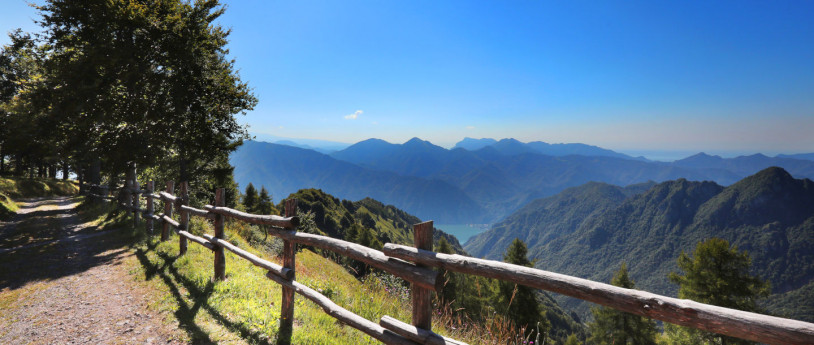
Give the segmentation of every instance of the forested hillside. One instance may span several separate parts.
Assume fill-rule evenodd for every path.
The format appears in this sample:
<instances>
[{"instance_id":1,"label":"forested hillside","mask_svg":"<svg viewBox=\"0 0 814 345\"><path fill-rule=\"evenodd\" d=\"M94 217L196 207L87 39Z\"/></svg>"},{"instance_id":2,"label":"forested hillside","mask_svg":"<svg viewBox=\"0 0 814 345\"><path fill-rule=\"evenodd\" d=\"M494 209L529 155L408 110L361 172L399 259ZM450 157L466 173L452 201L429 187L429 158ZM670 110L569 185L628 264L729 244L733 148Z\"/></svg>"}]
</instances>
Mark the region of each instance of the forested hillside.
<instances>
[{"instance_id":1,"label":"forested hillside","mask_svg":"<svg viewBox=\"0 0 814 345\"><path fill-rule=\"evenodd\" d=\"M751 255L753 273L771 282L773 296L764 304L770 312L803 320L814 320L814 302L807 289L814 279L814 183L807 179L795 179L782 168L768 168L725 188L712 182L694 182L681 179L658 184L642 193L626 197L620 187L590 185L568 191L554 197L536 201L469 243L465 248L492 259L498 258L505 245L488 248L479 244L487 238L501 244L516 237L529 239L529 256L537 261L537 268L607 282L620 264L625 262L639 289L675 296L678 288L667 279L668 273L677 270L676 259L682 251L691 252L699 241L713 237L723 238ZM578 306L584 316L588 307L579 301L560 299L569 306Z\"/></svg>"},{"instance_id":2,"label":"forested hillside","mask_svg":"<svg viewBox=\"0 0 814 345\"><path fill-rule=\"evenodd\" d=\"M317 230L322 234L363 244L371 247L380 249L383 244L389 242L410 245L414 244L413 231L413 224L421 223L420 219L391 205L386 205L369 197L358 201L341 200L320 190L314 189L304 189L287 197L298 199L298 209L303 212L311 214ZM435 228L434 233L434 241L436 245L441 238L445 239L456 253L464 253L462 246L455 237ZM281 204L278 208L283 209Z\"/></svg>"}]
</instances>

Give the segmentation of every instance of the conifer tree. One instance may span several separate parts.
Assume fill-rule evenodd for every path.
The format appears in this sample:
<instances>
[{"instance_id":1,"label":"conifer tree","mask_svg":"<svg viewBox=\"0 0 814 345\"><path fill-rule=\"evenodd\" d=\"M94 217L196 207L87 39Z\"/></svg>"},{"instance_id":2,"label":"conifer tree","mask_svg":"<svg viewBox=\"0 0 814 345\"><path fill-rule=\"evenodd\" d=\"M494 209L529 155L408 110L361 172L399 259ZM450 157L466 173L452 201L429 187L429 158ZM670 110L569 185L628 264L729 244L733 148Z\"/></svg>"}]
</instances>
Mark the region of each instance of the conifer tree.
<instances>
[{"instance_id":1,"label":"conifer tree","mask_svg":"<svg viewBox=\"0 0 814 345\"><path fill-rule=\"evenodd\" d=\"M245 189L245 193L243 199L243 204L247 212L251 213L255 213L257 208L258 195L256 188L250 182Z\"/></svg>"},{"instance_id":2,"label":"conifer tree","mask_svg":"<svg viewBox=\"0 0 814 345\"><path fill-rule=\"evenodd\" d=\"M567 345L578 345L580 344L576 334L570 334L567 338L564 344Z\"/></svg>"},{"instance_id":3,"label":"conifer tree","mask_svg":"<svg viewBox=\"0 0 814 345\"><path fill-rule=\"evenodd\" d=\"M257 213L267 215L272 213L272 201L270 196L268 192L263 185L261 188L257 203Z\"/></svg>"},{"instance_id":4,"label":"conifer tree","mask_svg":"<svg viewBox=\"0 0 814 345\"><path fill-rule=\"evenodd\" d=\"M682 252L678 259L678 267L683 271L683 275L673 272L669 276L670 280L680 285L679 292L679 298L691 299L702 303L753 312L759 311L756 302L758 298L769 296L770 288L769 283L749 273L751 259L747 253L738 251L736 246L731 247L728 241L718 238L712 238L698 243L692 257ZM754 344L748 341L690 328L668 325L667 330L671 343L690 344L712 343L725 345L738 344Z\"/></svg>"},{"instance_id":5,"label":"conifer tree","mask_svg":"<svg viewBox=\"0 0 814 345\"><path fill-rule=\"evenodd\" d=\"M445 281L442 291L438 296L441 301L441 305L450 304L457 299L458 288L457 283L458 278L456 274L440 268L439 274ZM454 253L451 247L445 237L441 237L436 247L435 251L439 253L452 254Z\"/></svg>"},{"instance_id":6,"label":"conifer tree","mask_svg":"<svg viewBox=\"0 0 814 345\"><path fill-rule=\"evenodd\" d=\"M596 307L591 310L594 318L594 322L589 324L589 330L591 334L588 342L592 344L606 345L615 344L619 345L623 344L638 345L656 344L656 325L652 320L636 315L631 314L607 307ZM634 288L635 284L630 278L625 264L623 263L612 279L611 284L620 287L630 289Z\"/></svg>"},{"instance_id":7,"label":"conifer tree","mask_svg":"<svg viewBox=\"0 0 814 345\"><path fill-rule=\"evenodd\" d=\"M517 327L527 327L527 329L533 329L538 321L548 322L545 318L541 317L542 310L536 298L534 289L529 287L513 283L501 281L499 285L499 292L497 304L498 308L498 312L502 312L507 317L514 322ZM527 257L528 250L524 242L516 238L508 248L504 258L504 262L528 267L532 267L532 264Z\"/></svg>"}]
</instances>

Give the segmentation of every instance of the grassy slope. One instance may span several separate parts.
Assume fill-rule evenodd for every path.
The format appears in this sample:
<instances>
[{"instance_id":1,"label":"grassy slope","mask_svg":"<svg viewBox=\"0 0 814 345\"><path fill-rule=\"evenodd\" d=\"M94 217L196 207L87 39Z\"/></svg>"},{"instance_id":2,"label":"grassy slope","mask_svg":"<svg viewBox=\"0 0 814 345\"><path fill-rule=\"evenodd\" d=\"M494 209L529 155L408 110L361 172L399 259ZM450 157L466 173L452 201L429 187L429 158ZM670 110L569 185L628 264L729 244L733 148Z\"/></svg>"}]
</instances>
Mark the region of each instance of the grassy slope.
<instances>
[{"instance_id":1,"label":"grassy slope","mask_svg":"<svg viewBox=\"0 0 814 345\"><path fill-rule=\"evenodd\" d=\"M178 256L177 235L163 243L155 236L145 238L133 246L138 260L128 263L136 281L150 286L155 292L155 303L150 307L167 316L167 322L177 323L186 332L189 342L220 342L275 343L280 312L281 287L264 277L265 271L226 251L227 281L215 283L211 282L213 259L211 251L191 242L188 251L182 258ZM384 315L390 315L406 322L410 321L409 291L390 275L372 275L360 282L339 265L308 250L303 250L297 254L297 281L320 291L338 304L374 322ZM359 331L344 325L326 314L316 305L297 295L295 310L295 328L293 344L368 344L377 342ZM280 265L281 260L267 251L256 249L248 244L240 234L252 237L252 228L239 223L231 223L226 228L227 240L241 247ZM478 344L477 334L464 334L448 330L437 319L432 328L437 332ZM212 233L211 224L193 218L191 231L197 233Z\"/></svg>"},{"instance_id":2,"label":"grassy slope","mask_svg":"<svg viewBox=\"0 0 814 345\"><path fill-rule=\"evenodd\" d=\"M0 177L0 221L9 220L18 208L13 199L59 195L72 195L78 193L78 185L73 181L66 181L47 179L35 179L4 177Z\"/></svg>"}]
</instances>

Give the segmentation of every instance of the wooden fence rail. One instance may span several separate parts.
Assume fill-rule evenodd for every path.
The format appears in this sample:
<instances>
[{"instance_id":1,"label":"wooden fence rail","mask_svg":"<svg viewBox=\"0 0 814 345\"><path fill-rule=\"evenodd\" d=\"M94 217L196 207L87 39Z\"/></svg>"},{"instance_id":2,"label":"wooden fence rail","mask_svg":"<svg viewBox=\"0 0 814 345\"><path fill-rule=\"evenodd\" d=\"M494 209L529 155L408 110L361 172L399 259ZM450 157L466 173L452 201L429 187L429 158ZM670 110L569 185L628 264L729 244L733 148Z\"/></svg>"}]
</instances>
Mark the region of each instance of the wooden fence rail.
<instances>
[{"instance_id":1,"label":"wooden fence rail","mask_svg":"<svg viewBox=\"0 0 814 345\"><path fill-rule=\"evenodd\" d=\"M187 240L212 250L214 255L214 280L225 280L225 264L224 249L268 271L266 276L283 287L283 296L278 344L290 344L293 327L293 294L297 293L319 305L329 315L386 344L441 344L460 345L465 343L441 336L431 331L431 297L433 291L439 291L442 284L439 273L430 267L508 281L574 297L627 312L672 323L768 344L814 345L814 324L800 321L741 311L658 295L643 291L622 288L611 285L523 266L453 254L432 252L432 221L414 225L415 247L388 243L379 251L358 244L324 236L298 232L299 219L296 215L296 200L286 200L285 217L269 215L255 215L224 207L224 189L217 189L214 205L206 205L203 210L188 206L187 183L181 183L181 196L173 195L174 182L167 182L165 191L154 194L152 181L147 182L147 190L139 190L137 181L126 183L125 191L132 196L133 204L117 203L119 207L134 213L134 223L143 215L151 232L153 220L162 221L161 241L167 241L171 226L179 236L179 256L184 254ZM386 315L376 324L337 305L327 297L295 280L295 244L306 245L332 251L401 277L412 284L412 326ZM268 233L284 240L283 262L281 266L258 257L224 240L224 221L227 217L255 224L266 225ZM195 216L214 221L215 234L199 237L188 232L188 216ZM164 204L164 214L153 215L153 200L161 200ZM139 208L138 195L146 196L147 209ZM178 210L181 221L173 220L173 209ZM100 200L109 200L106 195L91 195Z\"/></svg>"}]
</instances>

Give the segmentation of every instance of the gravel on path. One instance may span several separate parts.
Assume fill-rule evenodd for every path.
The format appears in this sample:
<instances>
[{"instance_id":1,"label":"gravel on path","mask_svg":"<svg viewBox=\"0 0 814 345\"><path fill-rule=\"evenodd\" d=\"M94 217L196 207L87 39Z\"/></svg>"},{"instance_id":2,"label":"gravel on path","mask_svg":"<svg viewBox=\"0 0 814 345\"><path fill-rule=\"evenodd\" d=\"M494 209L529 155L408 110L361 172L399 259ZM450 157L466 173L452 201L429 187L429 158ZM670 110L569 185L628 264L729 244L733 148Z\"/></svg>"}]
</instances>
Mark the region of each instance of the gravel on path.
<instances>
[{"instance_id":1,"label":"gravel on path","mask_svg":"<svg viewBox=\"0 0 814 345\"><path fill-rule=\"evenodd\" d=\"M31 199L23 203L16 218L0 225L0 344L180 344L183 332L172 325L164 322L162 315L156 315L147 308L149 291L133 281L124 264L125 260L134 260L134 254L122 237L110 231L96 231L92 224L81 222L74 209L78 204L78 199L67 197ZM27 238L21 247L19 240L5 241L10 235L19 237L22 226L37 229L38 238ZM1 247L13 242L17 246Z\"/></svg>"}]
</instances>

